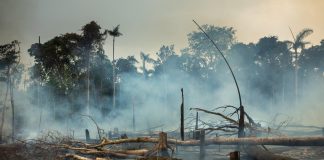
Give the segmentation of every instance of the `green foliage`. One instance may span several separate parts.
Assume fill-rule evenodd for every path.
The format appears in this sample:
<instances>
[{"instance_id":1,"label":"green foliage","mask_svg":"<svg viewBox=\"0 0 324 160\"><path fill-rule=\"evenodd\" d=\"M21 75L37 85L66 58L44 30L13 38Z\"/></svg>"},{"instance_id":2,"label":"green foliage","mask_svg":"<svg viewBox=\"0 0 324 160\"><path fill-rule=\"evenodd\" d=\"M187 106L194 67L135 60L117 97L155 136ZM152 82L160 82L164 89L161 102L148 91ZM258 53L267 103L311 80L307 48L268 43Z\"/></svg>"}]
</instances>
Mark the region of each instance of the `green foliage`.
<instances>
[{"instance_id":1,"label":"green foliage","mask_svg":"<svg viewBox=\"0 0 324 160\"><path fill-rule=\"evenodd\" d=\"M140 57L142 60L142 67L139 68L142 70L145 80L146 79L147 79L149 75L149 74L153 72L153 70L151 70L147 69L147 68L146 64L149 63L155 63L154 59L150 58L149 54L146 54L143 52L140 53Z\"/></svg>"},{"instance_id":2,"label":"green foliage","mask_svg":"<svg viewBox=\"0 0 324 160\"><path fill-rule=\"evenodd\" d=\"M195 31L188 34L188 38L189 46L187 50L186 48L187 53L194 55L194 64L191 65L195 71L202 72L198 76L204 79L208 79L210 77L214 77L215 73L218 68L218 63L222 63L221 56L210 41L204 34L203 32L199 31ZM235 40L235 30L231 27L219 27L211 25L202 25L202 27L205 31L210 37L226 55L228 51L231 47Z\"/></svg>"},{"instance_id":3,"label":"green foliage","mask_svg":"<svg viewBox=\"0 0 324 160\"><path fill-rule=\"evenodd\" d=\"M31 78L35 80L34 84L35 84L50 88L56 97L61 97L69 101L70 98L77 95L81 97L86 95L87 85L87 77L89 76L91 83L90 90L100 90L100 96L107 96L111 95L111 88L109 87L112 83L112 64L104 54L103 43L107 36L107 31L100 32L101 27L93 21L82 27L82 34L72 33L64 34L53 38L43 44L33 44L29 50L29 54L35 59L35 63L31 70Z\"/></svg>"},{"instance_id":4,"label":"green foliage","mask_svg":"<svg viewBox=\"0 0 324 160\"><path fill-rule=\"evenodd\" d=\"M179 53L175 52L174 45L162 45L160 49L156 52L156 59L151 58L150 55L143 52L140 53L141 63L140 67L135 66L138 62L133 55L125 58L120 58L113 62L109 60L104 51L103 46L105 40L108 34L114 38L122 35L119 31L119 25L111 30L103 30L94 20L82 27L82 33L69 33L58 36L42 44L33 44L29 50L30 55L35 59L35 65L32 67L31 78L52 89L55 95L60 95L73 102L72 98L77 97L81 100L80 104L71 104L75 106L84 107L84 102L87 90L87 77L90 81L91 106L95 107L110 106L110 102L113 95L113 65L115 65L116 83L116 96L130 99L134 97L130 92L122 93L119 86L133 86L131 80L135 80L148 82L156 80L165 75L169 77L175 77L181 74L192 77L196 80L207 86L211 89L216 90L221 87L230 75L228 70L224 62L220 57L218 52L202 32L194 31L188 34L188 46ZM242 43L236 43L235 34L235 30L231 27L219 27L211 25L203 25L202 27L207 33L216 43L223 52L231 65L240 85L244 86L243 89L248 94L250 88L257 90L264 96L275 99L278 94L283 90L287 90L293 87L291 72L292 74L294 68L293 61L294 63L293 53L300 49L300 66L304 73L302 76L309 74L316 74L322 76L324 69L323 47L324 42L320 45L309 48L304 48L307 43L303 40L314 31L310 29L305 29L297 35L294 42L284 41L280 41L277 36L272 36L260 38L258 42L246 44ZM120 102L116 104L127 106L127 102ZM143 79L137 71L142 70ZM153 69L147 69L151 67L152 65Z\"/></svg>"},{"instance_id":5,"label":"green foliage","mask_svg":"<svg viewBox=\"0 0 324 160\"><path fill-rule=\"evenodd\" d=\"M324 70L324 41L323 39L320 45L313 46L306 50L304 50L302 55L299 60L299 63L303 74L301 75L307 77L316 74L318 77L323 76Z\"/></svg>"},{"instance_id":6,"label":"green foliage","mask_svg":"<svg viewBox=\"0 0 324 160\"><path fill-rule=\"evenodd\" d=\"M137 73L137 69L135 65L135 64L139 62L136 60L134 56L129 56L126 58L122 58L118 59L116 64L117 74L123 74L127 73L129 74L133 74Z\"/></svg>"},{"instance_id":7,"label":"green foliage","mask_svg":"<svg viewBox=\"0 0 324 160\"><path fill-rule=\"evenodd\" d=\"M6 69L12 65L15 64L19 63L19 52L20 54L19 42L16 40L10 43L2 45L0 45L0 70Z\"/></svg>"}]
</instances>

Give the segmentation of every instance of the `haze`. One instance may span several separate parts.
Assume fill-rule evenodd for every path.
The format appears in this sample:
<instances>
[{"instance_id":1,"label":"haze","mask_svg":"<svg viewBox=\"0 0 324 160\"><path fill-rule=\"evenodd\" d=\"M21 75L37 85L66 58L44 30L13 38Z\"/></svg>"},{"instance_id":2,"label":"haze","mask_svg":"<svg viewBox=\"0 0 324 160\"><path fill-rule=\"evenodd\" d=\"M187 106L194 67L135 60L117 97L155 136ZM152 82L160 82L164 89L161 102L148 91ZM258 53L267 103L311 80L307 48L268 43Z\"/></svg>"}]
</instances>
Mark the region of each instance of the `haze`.
<instances>
[{"instance_id":1,"label":"haze","mask_svg":"<svg viewBox=\"0 0 324 160\"><path fill-rule=\"evenodd\" d=\"M165 0L161 1L143 0L134 1L118 0L97 0L93 1L83 0L57 0L53 1L47 0L1 0L0 11L0 43L4 44L16 39L22 43L22 53L25 55L23 60L27 65L33 62L27 59L27 50L31 44L37 42L40 35L42 43L58 35L70 32L80 32L81 27L93 19L105 29L110 29L119 24L123 35L117 39L116 57L120 57L130 55L135 55L138 59L140 51L152 54L158 51L162 44L168 45L174 44L177 51L183 48L187 45L187 34L196 29L196 27L192 22L192 18L202 24L210 24L218 26L233 26L237 31L237 40L245 43L258 41L260 37L272 35L278 36L280 40L290 40L292 39L288 26L296 33L305 28L311 28L315 31L308 39L314 44L319 44L321 37L324 37L324 14L321 14L324 7L324 1L318 0L273 0L269 1L261 0L229 0L225 1L217 0L203 0L199 1L189 0ZM112 44L110 36L106 42L105 48L107 56L111 57Z\"/></svg>"}]
</instances>

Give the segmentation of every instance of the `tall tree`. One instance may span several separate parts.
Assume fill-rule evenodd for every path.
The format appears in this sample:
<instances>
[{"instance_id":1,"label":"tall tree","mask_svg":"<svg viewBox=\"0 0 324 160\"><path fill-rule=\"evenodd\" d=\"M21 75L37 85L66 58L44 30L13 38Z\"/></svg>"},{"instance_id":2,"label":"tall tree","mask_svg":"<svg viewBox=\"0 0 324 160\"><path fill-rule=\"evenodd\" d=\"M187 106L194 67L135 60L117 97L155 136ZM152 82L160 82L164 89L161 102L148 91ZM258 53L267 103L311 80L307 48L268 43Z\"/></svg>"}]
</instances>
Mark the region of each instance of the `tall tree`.
<instances>
[{"instance_id":1,"label":"tall tree","mask_svg":"<svg viewBox=\"0 0 324 160\"><path fill-rule=\"evenodd\" d=\"M55 92L59 95L69 95L77 82L75 77L83 72L78 73L78 66L76 65L80 59L80 52L78 52L77 48L79 44L81 37L80 35L74 33L64 34L65 35L58 36L42 44L37 43L32 45L30 49L28 50L30 55L35 58L35 63L31 77L32 78L40 81L42 85L47 85L52 86Z\"/></svg>"},{"instance_id":2,"label":"tall tree","mask_svg":"<svg viewBox=\"0 0 324 160\"><path fill-rule=\"evenodd\" d=\"M127 73L128 74L132 74L137 73L137 68L136 68L135 64L138 63L138 62L134 56L127 56L127 58L119 58L116 63L116 73L119 74Z\"/></svg>"},{"instance_id":3,"label":"tall tree","mask_svg":"<svg viewBox=\"0 0 324 160\"><path fill-rule=\"evenodd\" d=\"M293 59L295 70L295 105L299 104L298 103L299 94L298 91L298 71L299 67L298 60L306 46L306 45L310 43L303 40L308 36L313 33L313 30L311 29L307 29L307 28L302 30L302 31L298 33L296 37L294 35L291 29L292 28L289 28L292 35L294 41L289 43L293 44L292 45L291 49L292 48L294 52L294 59Z\"/></svg>"},{"instance_id":4,"label":"tall tree","mask_svg":"<svg viewBox=\"0 0 324 160\"><path fill-rule=\"evenodd\" d=\"M116 95L115 97L116 91L116 83L115 85L116 81L115 68L115 52L114 54L115 48L114 50L115 44L115 38L123 35L122 34L122 33L119 32L119 26L121 25L117 25L116 27L111 30L108 31L109 35L113 37L113 63L112 61L113 65L113 108L114 110L116 103L115 105L116 101L115 99Z\"/></svg>"},{"instance_id":5,"label":"tall tree","mask_svg":"<svg viewBox=\"0 0 324 160\"><path fill-rule=\"evenodd\" d=\"M220 57L217 50L215 50L213 45L201 31L195 31L193 32L188 34L189 49L195 54L206 61L208 69L211 70L215 70L217 61ZM211 25L202 25L202 29L204 30L223 52L226 52L231 46L235 40L235 30L231 27L219 27Z\"/></svg>"},{"instance_id":6,"label":"tall tree","mask_svg":"<svg viewBox=\"0 0 324 160\"><path fill-rule=\"evenodd\" d=\"M85 108L87 113L90 113L90 90L95 88L99 85L90 82L98 82L105 81L100 84L107 84L106 81L109 80L107 69L109 71L109 62L106 56L104 55L103 44L107 36L108 32L106 31L101 32L101 27L95 22L93 21L82 27L82 34L72 33L64 34L53 38L43 44L33 44L29 50L30 55L35 58L35 64L33 67L33 73L31 76L32 79L40 79L43 87L47 86L52 90L54 95L59 101L54 103L68 101L71 111L76 109L78 110L86 104ZM98 81L98 74L95 73L100 67L107 68L104 75L101 73ZM76 101L72 101L75 96L82 97L81 99L86 101L80 104ZM110 94L106 92L102 94ZM83 98L84 94L86 98Z\"/></svg>"},{"instance_id":7,"label":"tall tree","mask_svg":"<svg viewBox=\"0 0 324 160\"><path fill-rule=\"evenodd\" d=\"M313 77L318 79L319 78L323 78L324 74L324 40L322 40L320 45L316 45L304 50L303 54L299 57L299 65L301 70L302 76L300 77Z\"/></svg>"},{"instance_id":8,"label":"tall tree","mask_svg":"<svg viewBox=\"0 0 324 160\"><path fill-rule=\"evenodd\" d=\"M257 65L255 79L254 83L258 86L261 92L268 97L271 97L273 103L275 102L276 94L280 91L282 87L284 87L282 79L287 72L291 58L289 54L288 47L286 42L279 41L277 37L273 36L268 37L264 37L260 39L256 46L257 51L255 61Z\"/></svg>"},{"instance_id":9,"label":"tall tree","mask_svg":"<svg viewBox=\"0 0 324 160\"><path fill-rule=\"evenodd\" d=\"M6 82L7 87L5 97L3 101L1 124L0 125L0 143L3 139L3 129L5 118L6 103L8 95L8 91L10 94L10 99L12 115L12 140L14 140L15 134L15 114L14 95L13 91L14 87L14 75L19 69L20 55L20 51L19 42L16 40L10 43L2 45L0 45L0 72L2 73L4 78Z\"/></svg>"},{"instance_id":10,"label":"tall tree","mask_svg":"<svg viewBox=\"0 0 324 160\"><path fill-rule=\"evenodd\" d=\"M152 63L155 61L151 58L150 58L149 54L145 54L144 52L140 52L140 57L142 60L142 67L141 67L143 74L144 78L147 79L150 72L152 72L152 70L148 70L146 66L147 63Z\"/></svg>"},{"instance_id":11,"label":"tall tree","mask_svg":"<svg viewBox=\"0 0 324 160\"><path fill-rule=\"evenodd\" d=\"M101 28L96 22L92 21L91 22L82 27L83 34L82 38L81 43L83 50L87 56L87 114L90 115L90 65L92 57L95 54L103 54L104 52L103 47L103 43L107 36L108 30L105 30L102 34L100 31Z\"/></svg>"}]
</instances>

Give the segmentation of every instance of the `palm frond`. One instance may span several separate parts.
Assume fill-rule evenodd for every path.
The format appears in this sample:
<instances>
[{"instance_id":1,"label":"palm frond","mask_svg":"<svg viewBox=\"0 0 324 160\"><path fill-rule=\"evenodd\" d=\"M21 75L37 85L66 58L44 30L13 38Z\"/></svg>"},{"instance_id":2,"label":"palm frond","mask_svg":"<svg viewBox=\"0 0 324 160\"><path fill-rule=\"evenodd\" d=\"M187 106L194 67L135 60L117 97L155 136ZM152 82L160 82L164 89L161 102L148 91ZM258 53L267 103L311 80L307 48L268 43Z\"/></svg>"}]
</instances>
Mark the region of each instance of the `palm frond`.
<instances>
[{"instance_id":1,"label":"palm frond","mask_svg":"<svg viewBox=\"0 0 324 160\"><path fill-rule=\"evenodd\" d=\"M294 44L294 42L287 40L282 42L285 44L286 44L286 45L288 49L289 50L293 48Z\"/></svg>"},{"instance_id":2,"label":"palm frond","mask_svg":"<svg viewBox=\"0 0 324 160\"><path fill-rule=\"evenodd\" d=\"M146 59L148 56L148 54L143 53L145 52L140 52L140 57L142 60L146 60Z\"/></svg>"},{"instance_id":3,"label":"palm frond","mask_svg":"<svg viewBox=\"0 0 324 160\"><path fill-rule=\"evenodd\" d=\"M115 37L123 36L121 35L123 34L119 32L119 26L121 25L117 25L117 26L112 29L113 30L108 30L109 35Z\"/></svg>"},{"instance_id":4,"label":"palm frond","mask_svg":"<svg viewBox=\"0 0 324 160\"><path fill-rule=\"evenodd\" d=\"M301 32L300 31L296 37L296 40L294 41L299 42L303 41L303 39L304 39L308 36L313 33L313 30L311 29L305 28L307 29L303 29Z\"/></svg>"},{"instance_id":5,"label":"palm frond","mask_svg":"<svg viewBox=\"0 0 324 160\"><path fill-rule=\"evenodd\" d=\"M134 56L129 56L128 55L127 60L134 64L139 62L138 61Z\"/></svg>"}]
</instances>

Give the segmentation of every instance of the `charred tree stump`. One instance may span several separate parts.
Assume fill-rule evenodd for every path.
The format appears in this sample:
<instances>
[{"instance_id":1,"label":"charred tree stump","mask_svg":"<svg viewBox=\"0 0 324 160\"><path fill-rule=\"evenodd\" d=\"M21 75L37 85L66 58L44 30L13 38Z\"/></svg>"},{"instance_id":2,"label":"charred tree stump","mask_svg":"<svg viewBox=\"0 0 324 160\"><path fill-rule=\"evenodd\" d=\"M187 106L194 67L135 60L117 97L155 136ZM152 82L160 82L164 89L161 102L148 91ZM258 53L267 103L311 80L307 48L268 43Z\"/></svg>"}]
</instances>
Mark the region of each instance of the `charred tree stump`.
<instances>
[{"instance_id":1,"label":"charred tree stump","mask_svg":"<svg viewBox=\"0 0 324 160\"><path fill-rule=\"evenodd\" d=\"M85 132L86 138L86 142L90 142L90 134L88 129L86 129Z\"/></svg>"},{"instance_id":2,"label":"charred tree stump","mask_svg":"<svg viewBox=\"0 0 324 160\"><path fill-rule=\"evenodd\" d=\"M204 159L205 155L205 131L206 130L202 129L200 131L200 158L201 160Z\"/></svg>"},{"instance_id":3,"label":"charred tree stump","mask_svg":"<svg viewBox=\"0 0 324 160\"><path fill-rule=\"evenodd\" d=\"M198 130L198 112L196 112L196 119L195 130L193 132L193 139L198 140L200 139L200 130Z\"/></svg>"},{"instance_id":4,"label":"charred tree stump","mask_svg":"<svg viewBox=\"0 0 324 160\"><path fill-rule=\"evenodd\" d=\"M200 140L200 130L194 130L193 133L193 139L198 140Z\"/></svg>"},{"instance_id":5,"label":"charred tree stump","mask_svg":"<svg viewBox=\"0 0 324 160\"><path fill-rule=\"evenodd\" d=\"M184 141L184 101L183 88L181 88L182 100L180 111L181 113L181 118L180 116L181 120L179 121L181 121L180 128L181 140Z\"/></svg>"},{"instance_id":6,"label":"charred tree stump","mask_svg":"<svg viewBox=\"0 0 324 160\"><path fill-rule=\"evenodd\" d=\"M235 152L231 152L229 153L230 159L231 160L240 160L240 152L238 151L233 151Z\"/></svg>"},{"instance_id":7,"label":"charred tree stump","mask_svg":"<svg viewBox=\"0 0 324 160\"><path fill-rule=\"evenodd\" d=\"M160 132L162 133L159 133L159 141L157 145L158 152L158 156L167 157L169 157L168 150L167 135L168 134L164 132Z\"/></svg>"},{"instance_id":8,"label":"charred tree stump","mask_svg":"<svg viewBox=\"0 0 324 160\"><path fill-rule=\"evenodd\" d=\"M196 117L195 130L198 130L198 112L196 112Z\"/></svg>"},{"instance_id":9,"label":"charred tree stump","mask_svg":"<svg viewBox=\"0 0 324 160\"><path fill-rule=\"evenodd\" d=\"M168 149L171 149L173 154L174 149L173 151L173 148L169 145L168 144L167 137L167 133L163 132L161 132L160 131L159 136L158 142L153 149L145 154L145 157L159 156L160 157L170 157L169 152L168 154Z\"/></svg>"}]
</instances>

